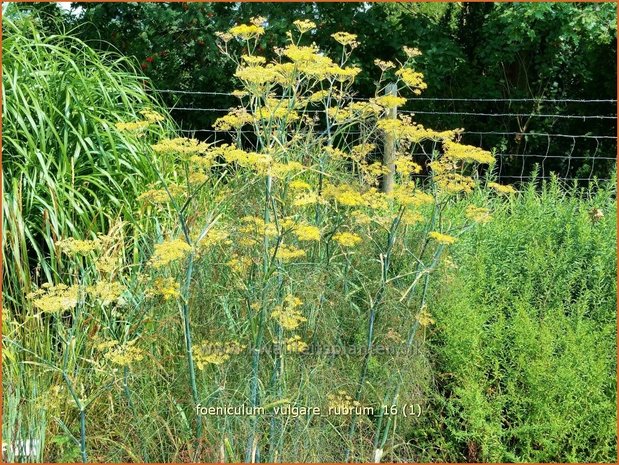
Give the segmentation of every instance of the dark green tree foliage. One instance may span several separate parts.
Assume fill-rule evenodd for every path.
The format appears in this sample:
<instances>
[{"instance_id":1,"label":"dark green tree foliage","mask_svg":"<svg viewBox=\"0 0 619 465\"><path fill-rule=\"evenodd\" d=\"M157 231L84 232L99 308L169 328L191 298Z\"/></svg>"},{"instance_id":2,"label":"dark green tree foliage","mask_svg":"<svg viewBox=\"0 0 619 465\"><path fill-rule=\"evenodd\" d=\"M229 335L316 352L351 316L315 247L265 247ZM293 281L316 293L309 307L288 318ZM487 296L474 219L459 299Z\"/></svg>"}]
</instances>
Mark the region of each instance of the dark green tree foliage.
<instances>
[{"instance_id":1,"label":"dark green tree foliage","mask_svg":"<svg viewBox=\"0 0 619 465\"><path fill-rule=\"evenodd\" d=\"M233 65L223 59L217 47L214 34L256 16L267 17L270 30L261 43L262 52L269 58L274 46L282 44L293 20L303 18L315 20L319 28L308 35L326 51L335 47L330 34L342 30L358 34L360 45L355 52L356 63L365 70L359 80L358 95L366 97L374 94L378 70L373 64L374 59L403 59L402 45L416 46L424 52L418 64L425 76L429 88L422 97L516 99L616 99L616 8L614 3L436 3L120 3L74 3L75 14L65 17L65 22L80 26L75 32L101 49L117 48L122 53L136 58L155 88L228 93L235 88ZM601 103L428 101L412 99L405 110L480 113L519 113L522 117L417 114L416 120L431 127L463 127L470 131L612 135L616 133L614 120L547 118L527 115L552 114L615 115L615 103ZM612 163L585 159L595 155L615 156L615 140L530 137L511 135L469 135L463 141L513 155L500 158L501 175L528 174L539 158L523 158L522 154L548 154L553 157L544 161L545 176L551 168L566 177L587 177L592 173L606 179ZM163 94L166 103L172 107L226 108L236 105L236 99L223 95ZM184 129L207 129L222 112L176 110L172 114ZM49 15L53 7L38 5ZM569 160L561 158L570 155L584 158ZM198 137L208 137L211 133L198 133Z\"/></svg>"}]
</instances>

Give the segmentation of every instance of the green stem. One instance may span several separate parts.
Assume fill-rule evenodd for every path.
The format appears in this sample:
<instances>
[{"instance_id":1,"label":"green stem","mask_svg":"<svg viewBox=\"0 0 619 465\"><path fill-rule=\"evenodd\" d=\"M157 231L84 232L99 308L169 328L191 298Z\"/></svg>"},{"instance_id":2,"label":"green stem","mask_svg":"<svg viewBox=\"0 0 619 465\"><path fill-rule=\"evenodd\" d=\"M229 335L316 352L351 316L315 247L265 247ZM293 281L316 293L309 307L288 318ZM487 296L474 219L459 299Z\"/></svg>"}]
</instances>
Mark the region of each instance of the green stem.
<instances>
[{"instance_id":1,"label":"green stem","mask_svg":"<svg viewBox=\"0 0 619 465\"><path fill-rule=\"evenodd\" d=\"M355 396L355 400L359 402L364 384L367 376L368 365L373 345L375 321L378 310L382 302L387 283L391 254L395 240L395 235L405 209L401 207L396 218L394 219L388 235L386 251L383 258L383 262L380 286L375 296L370 312L370 316L368 326L368 334L366 350ZM351 451L351 444L356 428L356 415L353 411L348 436L348 442L345 454L345 462L349 462Z\"/></svg>"}]
</instances>

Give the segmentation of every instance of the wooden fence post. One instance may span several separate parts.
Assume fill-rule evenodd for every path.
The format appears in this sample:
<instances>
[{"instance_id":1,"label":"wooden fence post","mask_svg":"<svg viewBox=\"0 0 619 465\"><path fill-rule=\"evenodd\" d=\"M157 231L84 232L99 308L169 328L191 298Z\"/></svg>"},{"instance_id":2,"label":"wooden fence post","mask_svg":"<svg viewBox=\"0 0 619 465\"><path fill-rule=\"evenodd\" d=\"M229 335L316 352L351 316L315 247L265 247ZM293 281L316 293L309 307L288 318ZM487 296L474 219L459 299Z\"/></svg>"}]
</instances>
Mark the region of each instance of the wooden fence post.
<instances>
[{"instance_id":1,"label":"wooden fence post","mask_svg":"<svg viewBox=\"0 0 619 465\"><path fill-rule=\"evenodd\" d=\"M393 190L395 171L395 138L393 134L388 133L385 135L383 156L383 166L387 168L387 173L383 175L382 184L382 192L387 193L391 192ZM397 96L397 86L394 82L387 85L385 92L386 95L390 95ZM386 116L387 119L397 119L397 107L393 107L388 109Z\"/></svg>"}]
</instances>

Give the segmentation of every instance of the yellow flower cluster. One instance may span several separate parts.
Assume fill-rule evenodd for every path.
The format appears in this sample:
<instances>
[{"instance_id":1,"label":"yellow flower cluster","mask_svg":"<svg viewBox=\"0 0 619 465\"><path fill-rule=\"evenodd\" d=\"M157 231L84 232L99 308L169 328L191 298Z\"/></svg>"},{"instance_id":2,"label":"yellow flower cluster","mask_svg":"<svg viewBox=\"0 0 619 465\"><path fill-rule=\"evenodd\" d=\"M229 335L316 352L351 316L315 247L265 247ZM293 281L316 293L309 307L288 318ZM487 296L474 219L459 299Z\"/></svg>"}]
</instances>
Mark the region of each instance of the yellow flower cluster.
<instances>
[{"instance_id":1,"label":"yellow flower cluster","mask_svg":"<svg viewBox=\"0 0 619 465\"><path fill-rule=\"evenodd\" d=\"M145 109L140 111L140 113L148 123L156 123L164 120L164 117L160 114L151 109Z\"/></svg>"},{"instance_id":2,"label":"yellow flower cluster","mask_svg":"<svg viewBox=\"0 0 619 465\"><path fill-rule=\"evenodd\" d=\"M232 110L226 115L217 119L214 124L214 128L218 130L225 131L237 130L248 124L253 123L254 119L252 115L243 108L237 108Z\"/></svg>"},{"instance_id":3,"label":"yellow flower cluster","mask_svg":"<svg viewBox=\"0 0 619 465\"><path fill-rule=\"evenodd\" d=\"M302 314L299 308L302 304L301 299L292 295L287 295L284 299L283 305L277 305L271 314L271 317L277 321L285 330L295 330L299 325L307 320Z\"/></svg>"},{"instance_id":4,"label":"yellow flower cluster","mask_svg":"<svg viewBox=\"0 0 619 465\"><path fill-rule=\"evenodd\" d=\"M316 28L316 24L312 21L308 20L295 20L293 23L297 29L298 29L301 34L305 33L315 28Z\"/></svg>"},{"instance_id":5,"label":"yellow flower cluster","mask_svg":"<svg viewBox=\"0 0 619 465\"><path fill-rule=\"evenodd\" d=\"M352 49L358 46L356 39L358 35L345 32L336 32L330 36L336 41L344 46L350 46Z\"/></svg>"},{"instance_id":6,"label":"yellow flower cluster","mask_svg":"<svg viewBox=\"0 0 619 465\"><path fill-rule=\"evenodd\" d=\"M364 240L358 235L353 233L347 232L341 232L333 235L333 240L339 243L343 247L353 247L361 243Z\"/></svg>"},{"instance_id":7,"label":"yellow flower cluster","mask_svg":"<svg viewBox=\"0 0 619 465\"><path fill-rule=\"evenodd\" d=\"M475 186L475 181L469 176L462 175L458 173L442 172L444 173L438 173L436 177L436 183L441 191L448 194L469 193L472 191ZM438 165L435 163L431 163L432 168L435 169Z\"/></svg>"},{"instance_id":8,"label":"yellow flower cluster","mask_svg":"<svg viewBox=\"0 0 619 465\"><path fill-rule=\"evenodd\" d=\"M244 272L251 266L252 262L251 258L247 257L242 257L235 253L230 259L226 264L230 269L236 273L240 274Z\"/></svg>"},{"instance_id":9,"label":"yellow flower cluster","mask_svg":"<svg viewBox=\"0 0 619 465\"><path fill-rule=\"evenodd\" d=\"M478 207L473 205L469 205L465 211L465 216L470 219L478 223L484 223L488 222L491 218L490 211L488 208Z\"/></svg>"},{"instance_id":10,"label":"yellow flower cluster","mask_svg":"<svg viewBox=\"0 0 619 465\"><path fill-rule=\"evenodd\" d=\"M512 186L506 185L502 185L494 182L490 182L489 184L488 182L488 187L489 187L496 191L497 193L506 195L515 193L516 191Z\"/></svg>"},{"instance_id":11,"label":"yellow flower cluster","mask_svg":"<svg viewBox=\"0 0 619 465\"><path fill-rule=\"evenodd\" d=\"M382 112L383 108L375 103L359 101L350 103L344 110L349 113L351 117L355 118L366 119L379 116L378 115Z\"/></svg>"},{"instance_id":12,"label":"yellow flower cluster","mask_svg":"<svg viewBox=\"0 0 619 465\"><path fill-rule=\"evenodd\" d=\"M252 55L242 55L241 58L242 61L250 65L261 65L266 63L266 58L262 56Z\"/></svg>"},{"instance_id":13,"label":"yellow flower cluster","mask_svg":"<svg viewBox=\"0 0 619 465\"><path fill-rule=\"evenodd\" d=\"M248 66L239 67L236 71L234 75L241 80L249 84L263 85L269 83L277 81L278 73L272 64L265 67L257 65L250 65Z\"/></svg>"},{"instance_id":14,"label":"yellow flower cluster","mask_svg":"<svg viewBox=\"0 0 619 465\"><path fill-rule=\"evenodd\" d=\"M425 140L441 141L451 139L460 131L460 129L443 131L437 131L425 128L424 125L413 123L408 116L402 116L397 119L382 119L377 122L377 128L397 139L407 140L411 142L416 143Z\"/></svg>"},{"instance_id":15,"label":"yellow flower cluster","mask_svg":"<svg viewBox=\"0 0 619 465\"><path fill-rule=\"evenodd\" d=\"M191 252L192 248L185 240L179 239L173 239L175 240L166 241L155 245L153 255L149 263L155 268L160 268L173 262L184 258Z\"/></svg>"},{"instance_id":16,"label":"yellow flower cluster","mask_svg":"<svg viewBox=\"0 0 619 465\"><path fill-rule=\"evenodd\" d=\"M458 143L447 140L443 143L444 151L444 156L450 160L484 164L492 164L495 160L491 153L478 147Z\"/></svg>"},{"instance_id":17,"label":"yellow flower cluster","mask_svg":"<svg viewBox=\"0 0 619 465\"><path fill-rule=\"evenodd\" d=\"M170 277L160 277L153 280L152 287L147 290L146 295L148 297L153 297L158 296L162 297L165 301L176 298L180 296L180 285L174 278Z\"/></svg>"},{"instance_id":18,"label":"yellow flower cluster","mask_svg":"<svg viewBox=\"0 0 619 465\"><path fill-rule=\"evenodd\" d=\"M206 233L207 234L198 241L197 242L197 237L195 238L197 246L201 249L205 250L217 245L223 244L228 245L232 242L229 240L230 232L226 229L222 227L213 227Z\"/></svg>"},{"instance_id":19,"label":"yellow flower cluster","mask_svg":"<svg viewBox=\"0 0 619 465\"><path fill-rule=\"evenodd\" d=\"M112 348L105 353L104 357L112 363L124 367L143 360L144 356L144 352L142 349L135 347L136 340L132 340L122 345L114 344Z\"/></svg>"},{"instance_id":20,"label":"yellow flower cluster","mask_svg":"<svg viewBox=\"0 0 619 465\"><path fill-rule=\"evenodd\" d=\"M212 342L205 340L199 345L194 345L192 348L193 357L197 367L200 370L204 370L207 364L220 365L229 360L231 355L237 355L243 351L247 346L242 345L235 341L219 342L220 341Z\"/></svg>"},{"instance_id":21,"label":"yellow flower cluster","mask_svg":"<svg viewBox=\"0 0 619 465\"><path fill-rule=\"evenodd\" d=\"M127 288L120 283L115 281L100 280L93 286L87 287L87 291L92 298L100 301L104 305L108 305L115 302L122 303L122 294Z\"/></svg>"},{"instance_id":22,"label":"yellow flower cluster","mask_svg":"<svg viewBox=\"0 0 619 465\"><path fill-rule=\"evenodd\" d=\"M26 295L26 298L33 301L34 307L45 313L55 313L75 308L77 306L79 297L79 286L76 285L68 286L64 284L53 285L52 283L45 283L37 290Z\"/></svg>"},{"instance_id":23,"label":"yellow flower cluster","mask_svg":"<svg viewBox=\"0 0 619 465\"><path fill-rule=\"evenodd\" d=\"M366 205L366 201L361 193L356 190L351 186L347 184L344 184L337 186L330 184L326 184L323 190L324 198L336 200L339 204L350 207L362 206Z\"/></svg>"},{"instance_id":24,"label":"yellow flower cluster","mask_svg":"<svg viewBox=\"0 0 619 465\"><path fill-rule=\"evenodd\" d=\"M246 152L233 146L235 145L229 146L226 145L219 147L220 152L228 163L236 163L241 166L244 167L256 169L259 173L265 173L269 166L273 162L271 155L252 152Z\"/></svg>"},{"instance_id":25,"label":"yellow flower cluster","mask_svg":"<svg viewBox=\"0 0 619 465\"><path fill-rule=\"evenodd\" d=\"M362 405L357 401L353 400L353 397L348 394L345 390L340 390L336 393L327 395L328 404L328 408L335 410L339 412L343 412L350 411L357 407L359 407Z\"/></svg>"},{"instance_id":26,"label":"yellow flower cluster","mask_svg":"<svg viewBox=\"0 0 619 465\"><path fill-rule=\"evenodd\" d=\"M315 192L306 192L296 196L292 202L293 206L298 207L302 207L311 205L320 204L324 203L324 199Z\"/></svg>"},{"instance_id":27,"label":"yellow flower cluster","mask_svg":"<svg viewBox=\"0 0 619 465\"><path fill-rule=\"evenodd\" d=\"M202 154L207 152L209 144L196 139L192 139L181 137L170 139L163 139L156 144L152 145L154 152L160 154L170 154L191 155Z\"/></svg>"},{"instance_id":28,"label":"yellow flower cluster","mask_svg":"<svg viewBox=\"0 0 619 465\"><path fill-rule=\"evenodd\" d=\"M408 87L412 89L413 93L419 96L423 90L427 89L427 84L423 81L424 75L409 68L402 68L395 73Z\"/></svg>"},{"instance_id":29,"label":"yellow flower cluster","mask_svg":"<svg viewBox=\"0 0 619 465\"><path fill-rule=\"evenodd\" d=\"M138 131L146 129L150 125L150 121L135 121L133 122L118 122L114 124L116 128L121 131Z\"/></svg>"},{"instance_id":30,"label":"yellow flower cluster","mask_svg":"<svg viewBox=\"0 0 619 465\"><path fill-rule=\"evenodd\" d=\"M290 161L286 163L273 163L270 168L269 173L272 177L278 178L283 177L291 173L298 172L304 170L305 166L299 162L295 161Z\"/></svg>"},{"instance_id":31,"label":"yellow flower cluster","mask_svg":"<svg viewBox=\"0 0 619 465\"><path fill-rule=\"evenodd\" d=\"M288 124L297 121L299 117L298 113L293 109L291 104L285 100L271 99L267 99L264 106L258 107L254 113L257 120L264 120L268 121L277 120L285 120Z\"/></svg>"},{"instance_id":32,"label":"yellow flower cluster","mask_svg":"<svg viewBox=\"0 0 619 465\"><path fill-rule=\"evenodd\" d=\"M422 53L419 49L406 46L404 46L403 49L408 58L414 58L422 55Z\"/></svg>"},{"instance_id":33,"label":"yellow flower cluster","mask_svg":"<svg viewBox=\"0 0 619 465\"><path fill-rule=\"evenodd\" d=\"M418 212L409 210L407 210L402 214L401 221L402 223L406 225L413 225L423 220L423 216Z\"/></svg>"},{"instance_id":34,"label":"yellow flower cluster","mask_svg":"<svg viewBox=\"0 0 619 465\"><path fill-rule=\"evenodd\" d=\"M247 25L243 24L241 25L237 25L229 29L228 33L235 37L243 40L247 40L256 39L263 35L265 31L261 25L253 24Z\"/></svg>"},{"instance_id":35,"label":"yellow flower cluster","mask_svg":"<svg viewBox=\"0 0 619 465\"><path fill-rule=\"evenodd\" d=\"M434 202L434 198L429 194L420 190L415 189L413 185L402 184L395 187L389 195L392 198L401 205L409 207L413 206L417 207L426 204L430 204Z\"/></svg>"},{"instance_id":36,"label":"yellow flower cluster","mask_svg":"<svg viewBox=\"0 0 619 465\"><path fill-rule=\"evenodd\" d=\"M420 312L416 317L416 319L421 327L426 327L430 325L435 324L435 321L425 306L424 306Z\"/></svg>"},{"instance_id":37,"label":"yellow flower cluster","mask_svg":"<svg viewBox=\"0 0 619 465\"><path fill-rule=\"evenodd\" d=\"M177 184L171 184L166 188L169 190L161 189L150 189L144 192L138 196L137 200L145 204L156 205L162 205L171 202L170 195L174 198L180 197L185 194L185 189Z\"/></svg>"},{"instance_id":38,"label":"yellow flower cluster","mask_svg":"<svg viewBox=\"0 0 619 465\"><path fill-rule=\"evenodd\" d=\"M247 241L247 245L252 245L259 241L261 241L263 237L278 237L279 232L275 223L265 223L264 219L256 216L246 216L241 218L242 224L238 229L239 233L251 235L251 240Z\"/></svg>"},{"instance_id":39,"label":"yellow flower cluster","mask_svg":"<svg viewBox=\"0 0 619 465\"><path fill-rule=\"evenodd\" d=\"M321 90L313 93L308 97L309 102L313 103L317 103L322 101L326 99L329 95L329 91L325 90Z\"/></svg>"},{"instance_id":40,"label":"yellow flower cluster","mask_svg":"<svg viewBox=\"0 0 619 465\"><path fill-rule=\"evenodd\" d=\"M301 353L305 352L308 348L308 344L303 341L299 335L295 335L285 340L285 346L286 352L297 353Z\"/></svg>"},{"instance_id":41,"label":"yellow flower cluster","mask_svg":"<svg viewBox=\"0 0 619 465\"><path fill-rule=\"evenodd\" d=\"M318 227L310 225L298 225L293 231L293 232L299 241L320 241L321 233L320 235L320 230Z\"/></svg>"},{"instance_id":42,"label":"yellow flower cluster","mask_svg":"<svg viewBox=\"0 0 619 465\"><path fill-rule=\"evenodd\" d=\"M291 181L288 185L289 188L295 190L307 190L311 189L311 185L305 181L304 181L300 179L296 179Z\"/></svg>"},{"instance_id":43,"label":"yellow flower cluster","mask_svg":"<svg viewBox=\"0 0 619 465\"><path fill-rule=\"evenodd\" d=\"M399 173L403 175L416 174L421 172L421 166L406 156L398 156L396 159L396 168Z\"/></svg>"},{"instance_id":44,"label":"yellow flower cluster","mask_svg":"<svg viewBox=\"0 0 619 465\"><path fill-rule=\"evenodd\" d=\"M100 249L100 242L96 240L78 240L74 238L67 238L67 239L56 241L56 245L58 246L61 251L68 255L85 255L96 250Z\"/></svg>"},{"instance_id":45,"label":"yellow flower cluster","mask_svg":"<svg viewBox=\"0 0 619 465\"><path fill-rule=\"evenodd\" d=\"M389 69L395 68L395 64L393 62L389 61L385 61L378 59L374 59L374 64L380 68L383 72L387 71Z\"/></svg>"},{"instance_id":46,"label":"yellow flower cluster","mask_svg":"<svg viewBox=\"0 0 619 465\"><path fill-rule=\"evenodd\" d=\"M305 250L283 244L281 244L277 249L273 248L270 251L271 254L275 253L275 258L284 262L296 259L305 257L306 255Z\"/></svg>"},{"instance_id":47,"label":"yellow flower cluster","mask_svg":"<svg viewBox=\"0 0 619 465\"><path fill-rule=\"evenodd\" d=\"M403 106L407 102L406 98L393 95L382 95L384 96L377 97L370 100L370 102L381 106L385 108L391 108Z\"/></svg>"},{"instance_id":48,"label":"yellow flower cluster","mask_svg":"<svg viewBox=\"0 0 619 465\"><path fill-rule=\"evenodd\" d=\"M429 232L428 236L440 244L445 245L449 245L454 243L458 240L456 238L449 235L434 231L430 232Z\"/></svg>"}]
</instances>

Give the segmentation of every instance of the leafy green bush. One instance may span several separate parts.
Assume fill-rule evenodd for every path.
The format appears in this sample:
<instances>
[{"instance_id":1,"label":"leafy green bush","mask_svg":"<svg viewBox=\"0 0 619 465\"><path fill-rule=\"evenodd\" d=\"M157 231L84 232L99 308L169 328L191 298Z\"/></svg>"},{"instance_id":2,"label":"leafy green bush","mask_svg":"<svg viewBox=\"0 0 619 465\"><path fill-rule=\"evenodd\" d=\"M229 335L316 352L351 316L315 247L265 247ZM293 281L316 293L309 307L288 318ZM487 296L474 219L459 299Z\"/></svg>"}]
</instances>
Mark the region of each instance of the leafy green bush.
<instances>
[{"instance_id":1,"label":"leafy green bush","mask_svg":"<svg viewBox=\"0 0 619 465\"><path fill-rule=\"evenodd\" d=\"M537 192L530 186L519 200L497 207L492 221L477 230L453 249L457 270L445 268L434 289L438 299L434 313L438 324L431 339L437 389L424 430L413 433L412 441L424 449L428 442L435 445L433 450L425 450L418 459L451 461L598 462L614 461L616 456L616 347L616 272L615 235L616 213L614 191L610 188L592 192L563 192L556 181Z\"/></svg>"}]
</instances>

